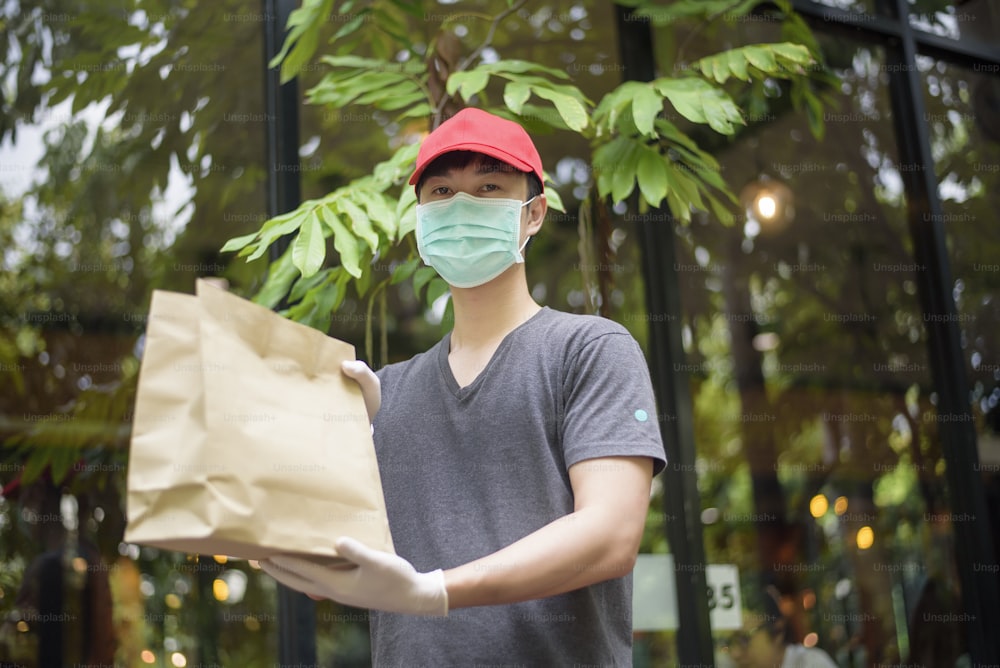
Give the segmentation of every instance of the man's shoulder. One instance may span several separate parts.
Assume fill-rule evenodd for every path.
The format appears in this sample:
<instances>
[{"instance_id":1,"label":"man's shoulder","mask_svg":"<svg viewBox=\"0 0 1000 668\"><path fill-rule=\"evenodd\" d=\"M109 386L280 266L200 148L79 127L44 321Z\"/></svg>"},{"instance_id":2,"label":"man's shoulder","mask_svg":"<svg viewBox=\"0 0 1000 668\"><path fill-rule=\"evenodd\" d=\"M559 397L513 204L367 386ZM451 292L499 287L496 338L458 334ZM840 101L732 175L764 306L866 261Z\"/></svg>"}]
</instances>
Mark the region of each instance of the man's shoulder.
<instances>
[{"instance_id":1,"label":"man's shoulder","mask_svg":"<svg viewBox=\"0 0 1000 668\"><path fill-rule=\"evenodd\" d=\"M584 344L608 334L619 334L631 337L630 333L622 324L600 316L570 313L546 307L543 312L545 316L541 324L541 330L547 338L552 337L562 340L573 340Z\"/></svg>"}]
</instances>

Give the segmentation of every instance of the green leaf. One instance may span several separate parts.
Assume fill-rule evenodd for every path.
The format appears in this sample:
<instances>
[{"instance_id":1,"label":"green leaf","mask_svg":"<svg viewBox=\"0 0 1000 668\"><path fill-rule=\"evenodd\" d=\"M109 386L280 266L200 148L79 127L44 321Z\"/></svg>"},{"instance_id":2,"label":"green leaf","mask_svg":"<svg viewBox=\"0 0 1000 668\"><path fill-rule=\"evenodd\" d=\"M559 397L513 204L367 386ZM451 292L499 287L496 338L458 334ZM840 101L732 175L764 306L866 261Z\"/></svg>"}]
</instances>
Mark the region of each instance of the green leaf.
<instances>
[{"instance_id":1,"label":"green leaf","mask_svg":"<svg viewBox=\"0 0 1000 668\"><path fill-rule=\"evenodd\" d=\"M639 156L637 167L637 178L640 191L645 200L653 207L658 207L667 194L668 186L668 178L665 158L654 148L644 147Z\"/></svg>"},{"instance_id":2,"label":"green leaf","mask_svg":"<svg viewBox=\"0 0 1000 668\"><path fill-rule=\"evenodd\" d=\"M379 243L378 236L373 227L365 211L354 202L345 196L335 200L335 204L340 214L350 217L352 229L356 236L366 241L372 252L377 250Z\"/></svg>"},{"instance_id":3,"label":"green leaf","mask_svg":"<svg viewBox=\"0 0 1000 668\"><path fill-rule=\"evenodd\" d=\"M721 57L713 60L711 64L712 68L712 76L720 84L726 81L729 77L730 71L728 65L728 58L725 63Z\"/></svg>"},{"instance_id":4,"label":"green leaf","mask_svg":"<svg viewBox=\"0 0 1000 668\"><path fill-rule=\"evenodd\" d=\"M334 237L334 246L340 256L341 264L350 276L357 278L361 275L362 270L360 264L360 252L356 237L343 224L331 208L323 207L319 209L323 221L332 232Z\"/></svg>"},{"instance_id":5,"label":"green leaf","mask_svg":"<svg viewBox=\"0 0 1000 668\"><path fill-rule=\"evenodd\" d=\"M421 261L419 257L415 257L397 265L393 270L390 279L390 285L395 285L410 278L415 272Z\"/></svg>"},{"instance_id":6,"label":"green leaf","mask_svg":"<svg viewBox=\"0 0 1000 668\"><path fill-rule=\"evenodd\" d=\"M773 52L765 46L759 45L752 45L743 48L746 58L749 63L763 72L768 73L773 73L777 68L777 63Z\"/></svg>"},{"instance_id":7,"label":"green leaf","mask_svg":"<svg viewBox=\"0 0 1000 668\"><path fill-rule=\"evenodd\" d=\"M436 270L431 267L421 267L415 271L413 282L413 287L415 295L419 295L423 287L430 281L437 276Z\"/></svg>"},{"instance_id":8,"label":"green leaf","mask_svg":"<svg viewBox=\"0 0 1000 668\"><path fill-rule=\"evenodd\" d=\"M426 303L429 307L439 298L450 290L447 282L440 278L434 278L430 283L427 290L426 299Z\"/></svg>"},{"instance_id":9,"label":"green leaf","mask_svg":"<svg viewBox=\"0 0 1000 668\"><path fill-rule=\"evenodd\" d=\"M783 59L803 65L808 65L813 63L814 59L812 54L807 46L798 43L786 42L774 43L769 45L774 52Z\"/></svg>"},{"instance_id":10,"label":"green leaf","mask_svg":"<svg viewBox=\"0 0 1000 668\"><path fill-rule=\"evenodd\" d=\"M706 124L722 134L732 134L735 130L733 123L743 124L744 121L739 109L724 91L701 79L691 78L681 79L660 79L653 82L654 87L670 100L675 109L683 116L693 122Z\"/></svg>"},{"instance_id":11,"label":"green leaf","mask_svg":"<svg viewBox=\"0 0 1000 668\"><path fill-rule=\"evenodd\" d=\"M288 291L293 281L302 274L292 261L292 252L290 246L278 259L269 266L267 277L264 284L253 298L253 302L272 309L279 304Z\"/></svg>"},{"instance_id":12,"label":"green leaf","mask_svg":"<svg viewBox=\"0 0 1000 668\"><path fill-rule=\"evenodd\" d=\"M474 95L484 90L488 83L490 73L481 69L474 69L469 71L455 72L449 75L447 82L446 89L449 95L454 95L457 90L467 103Z\"/></svg>"},{"instance_id":13,"label":"green leaf","mask_svg":"<svg viewBox=\"0 0 1000 668\"><path fill-rule=\"evenodd\" d=\"M255 251L247 257L247 262L253 261L263 255L274 241L285 235L291 234L297 230L309 214L314 205L313 201L302 202L298 208L265 222L259 231L260 239Z\"/></svg>"},{"instance_id":14,"label":"green leaf","mask_svg":"<svg viewBox=\"0 0 1000 668\"><path fill-rule=\"evenodd\" d=\"M632 109L634 122L639 132L646 136L655 136L654 119L663 111L663 99L653 90L647 86L635 87L635 95L632 100Z\"/></svg>"},{"instance_id":15,"label":"green leaf","mask_svg":"<svg viewBox=\"0 0 1000 668\"><path fill-rule=\"evenodd\" d=\"M607 143L597 147L594 151L592 165L596 174L599 194L603 197L610 195L612 188L612 179L631 143L627 138L619 136Z\"/></svg>"},{"instance_id":16,"label":"green leaf","mask_svg":"<svg viewBox=\"0 0 1000 668\"><path fill-rule=\"evenodd\" d=\"M301 276L295 283L288 295L288 301L292 303L302 300L307 292L324 282L329 280L331 272L337 271L340 268L326 268L309 277Z\"/></svg>"},{"instance_id":17,"label":"green leaf","mask_svg":"<svg viewBox=\"0 0 1000 668\"><path fill-rule=\"evenodd\" d=\"M504 90L504 103L513 113L520 114L524 104L526 103L530 96L531 90L529 86L523 83L516 81L511 81L506 86Z\"/></svg>"},{"instance_id":18,"label":"green leaf","mask_svg":"<svg viewBox=\"0 0 1000 668\"><path fill-rule=\"evenodd\" d=\"M411 173L419 148L418 144L407 144L400 148L388 159L376 165L372 172L372 188L379 192L384 191L398 181L406 177ZM356 187L361 180L353 182L352 187Z\"/></svg>"},{"instance_id":19,"label":"green leaf","mask_svg":"<svg viewBox=\"0 0 1000 668\"><path fill-rule=\"evenodd\" d=\"M601 99L593 113L593 121L598 130L598 134L604 134L604 129L610 134L616 126L620 115L638 94L638 90L648 88L648 84L634 81L626 81ZM662 100L659 105L662 111Z\"/></svg>"},{"instance_id":20,"label":"green leaf","mask_svg":"<svg viewBox=\"0 0 1000 668\"><path fill-rule=\"evenodd\" d=\"M291 12L287 23L288 33L281 50L269 63L269 67L274 67L281 63L281 82L285 83L296 76L301 68L314 55L317 45L319 33L325 24L325 17L329 15L333 4L333 0L304 0L302 6Z\"/></svg>"},{"instance_id":21,"label":"green leaf","mask_svg":"<svg viewBox=\"0 0 1000 668\"><path fill-rule=\"evenodd\" d=\"M402 239L406 236L414 231L416 226L416 196L414 188L408 187L404 187L397 204L397 218L399 222L398 233L398 239Z\"/></svg>"},{"instance_id":22,"label":"green leaf","mask_svg":"<svg viewBox=\"0 0 1000 668\"><path fill-rule=\"evenodd\" d=\"M424 94L415 82L406 80L389 85L379 87L364 94L357 98L354 103L360 105L371 105L381 109L397 109L400 99L410 99L412 104L413 97L417 96L418 101L424 99Z\"/></svg>"},{"instance_id":23,"label":"green leaf","mask_svg":"<svg viewBox=\"0 0 1000 668\"><path fill-rule=\"evenodd\" d=\"M355 198L364 206L370 219L381 229L385 232L390 242L394 240L397 232L397 222L396 217L389 205L387 199L380 193L374 193L369 190L360 188L354 191Z\"/></svg>"},{"instance_id":24,"label":"green leaf","mask_svg":"<svg viewBox=\"0 0 1000 668\"><path fill-rule=\"evenodd\" d=\"M654 83L660 93L664 95L681 115L692 122L703 123L707 121L701 100L707 88L713 90L710 85L705 82L694 79L683 79L681 80L661 80Z\"/></svg>"},{"instance_id":25,"label":"green leaf","mask_svg":"<svg viewBox=\"0 0 1000 668\"><path fill-rule=\"evenodd\" d=\"M399 94L387 99L380 100L376 106L379 109L385 111L394 111L408 107L420 102L425 102L426 98L425 94L416 87L416 92L409 94Z\"/></svg>"},{"instance_id":26,"label":"green leaf","mask_svg":"<svg viewBox=\"0 0 1000 668\"><path fill-rule=\"evenodd\" d=\"M479 65L477 69L488 72L492 74L523 74L531 72L535 72L545 74L563 80L570 80L568 73L559 69L547 67L534 62L517 59L504 59L491 63Z\"/></svg>"},{"instance_id":27,"label":"green leaf","mask_svg":"<svg viewBox=\"0 0 1000 668\"><path fill-rule=\"evenodd\" d=\"M811 92L807 91L805 95L807 117L811 133L818 140L823 140L825 133L825 129L823 105L819 98Z\"/></svg>"},{"instance_id":28,"label":"green leaf","mask_svg":"<svg viewBox=\"0 0 1000 668\"><path fill-rule=\"evenodd\" d=\"M692 206L705 209L700 194L692 178L670 161L664 163L666 170L670 190L677 198L680 203L680 210L675 210L674 214L688 221L690 220L690 210Z\"/></svg>"},{"instance_id":29,"label":"green leaf","mask_svg":"<svg viewBox=\"0 0 1000 668\"><path fill-rule=\"evenodd\" d=\"M254 232L250 234L229 239L220 250L220 252L228 252L240 250L251 243L255 239L259 236L259 232Z\"/></svg>"},{"instance_id":30,"label":"green leaf","mask_svg":"<svg viewBox=\"0 0 1000 668\"><path fill-rule=\"evenodd\" d=\"M330 41L334 42L354 32L365 22L367 13L370 13L370 8L366 8L360 11L349 21L343 25L331 39Z\"/></svg>"},{"instance_id":31,"label":"green leaf","mask_svg":"<svg viewBox=\"0 0 1000 668\"><path fill-rule=\"evenodd\" d=\"M639 145L634 141L629 141L620 162L614 166L611 178L611 196L614 202L624 201L633 191L635 187L639 155Z\"/></svg>"},{"instance_id":32,"label":"green leaf","mask_svg":"<svg viewBox=\"0 0 1000 668\"><path fill-rule=\"evenodd\" d=\"M548 204L548 208L565 213L566 209L559 193L555 188L550 186L546 188L545 193L546 200Z\"/></svg>"},{"instance_id":33,"label":"green leaf","mask_svg":"<svg viewBox=\"0 0 1000 668\"><path fill-rule=\"evenodd\" d=\"M537 96L552 102L569 128L578 132L583 130L589 125L589 118L585 107L580 101L569 95L551 89L535 86L531 86L532 90Z\"/></svg>"},{"instance_id":34,"label":"green leaf","mask_svg":"<svg viewBox=\"0 0 1000 668\"><path fill-rule=\"evenodd\" d=\"M724 224L728 226L732 225L735 220L735 218L731 211L715 198L711 196L707 196L709 206L714 215Z\"/></svg>"},{"instance_id":35,"label":"green leaf","mask_svg":"<svg viewBox=\"0 0 1000 668\"><path fill-rule=\"evenodd\" d=\"M729 68L730 73L737 78L743 81L750 81L751 79L748 73L746 60L738 50L732 50L725 53Z\"/></svg>"},{"instance_id":36,"label":"green leaf","mask_svg":"<svg viewBox=\"0 0 1000 668\"><path fill-rule=\"evenodd\" d=\"M367 262L365 271L364 269L361 275L355 279L356 290L359 297L363 297L368 291L370 287L373 273L370 267L370 262Z\"/></svg>"},{"instance_id":37,"label":"green leaf","mask_svg":"<svg viewBox=\"0 0 1000 668\"><path fill-rule=\"evenodd\" d=\"M304 277L308 278L317 272L322 265L326 254L325 241L319 217L314 210L305 220L300 228L299 232L292 244L292 260Z\"/></svg>"},{"instance_id":38,"label":"green leaf","mask_svg":"<svg viewBox=\"0 0 1000 668\"><path fill-rule=\"evenodd\" d=\"M433 110L429 103L424 102L424 103L416 105L398 116L398 119L413 118L425 118L429 116L433 113Z\"/></svg>"}]
</instances>

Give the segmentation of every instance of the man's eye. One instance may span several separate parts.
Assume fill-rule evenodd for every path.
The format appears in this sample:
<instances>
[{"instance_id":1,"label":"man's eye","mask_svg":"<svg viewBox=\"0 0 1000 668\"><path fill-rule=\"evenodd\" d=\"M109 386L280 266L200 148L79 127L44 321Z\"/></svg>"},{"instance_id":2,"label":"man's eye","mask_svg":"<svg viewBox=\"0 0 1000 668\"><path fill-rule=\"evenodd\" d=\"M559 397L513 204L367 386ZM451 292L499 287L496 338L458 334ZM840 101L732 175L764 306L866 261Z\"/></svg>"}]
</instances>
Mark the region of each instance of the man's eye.
<instances>
[{"instance_id":1,"label":"man's eye","mask_svg":"<svg viewBox=\"0 0 1000 668\"><path fill-rule=\"evenodd\" d=\"M483 185L481 189L487 192L492 192L498 190L499 190L499 186L495 184L489 183L484 185Z\"/></svg>"},{"instance_id":2,"label":"man's eye","mask_svg":"<svg viewBox=\"0 0 1000 668\"><path fill-rule=\"evenodd\" d=\"M447 195L450 189L446 186L438 186L432 190L432 194L437 195Z\"/></svg>"}]
</instances>

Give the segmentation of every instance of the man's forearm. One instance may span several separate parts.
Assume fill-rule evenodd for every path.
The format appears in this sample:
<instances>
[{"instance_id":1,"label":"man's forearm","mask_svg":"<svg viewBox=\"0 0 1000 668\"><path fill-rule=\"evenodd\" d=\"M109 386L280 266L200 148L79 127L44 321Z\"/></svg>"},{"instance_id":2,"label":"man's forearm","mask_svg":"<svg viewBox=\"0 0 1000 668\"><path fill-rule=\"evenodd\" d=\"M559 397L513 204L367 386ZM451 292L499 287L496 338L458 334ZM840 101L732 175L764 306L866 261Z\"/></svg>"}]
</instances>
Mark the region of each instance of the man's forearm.
<instances>
[{"instance_id":1,"label":"man's forearm","mask_svg":"<svg viewBox=\"0 0 1000 668\"><path fill-rule=\"evenodd\" d=\"M578 510L543 527L505 548L483 558L444 572L450 608L513 603L560 594L629 573L633 568L641 534L634 523L624 522L622 516L612 510L594 507Z\"/></svg>"}]
</instances>

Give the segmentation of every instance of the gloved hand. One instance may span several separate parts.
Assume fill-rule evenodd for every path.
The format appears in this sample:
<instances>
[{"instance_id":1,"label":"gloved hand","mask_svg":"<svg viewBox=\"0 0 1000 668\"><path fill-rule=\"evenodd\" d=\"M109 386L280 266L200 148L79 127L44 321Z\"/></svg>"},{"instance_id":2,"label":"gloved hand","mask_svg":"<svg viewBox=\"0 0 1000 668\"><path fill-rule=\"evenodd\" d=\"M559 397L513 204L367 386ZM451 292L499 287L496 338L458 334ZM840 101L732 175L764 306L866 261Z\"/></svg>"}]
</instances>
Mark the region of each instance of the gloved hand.
<instances>
[{"instance_id":1,"label":"gloved hand","mask_svg":"<svg viewBox=\"0 0 1000 668\"><path fill-rule=\"evenodd\" d=\"M371 549L354 539L343 537L334 543L338 554L355 565L344 567L329 567L293 555L278 555L259 561L262 569L283 584L310 595L332 599L345 605L415 615L448 616L448 597L442 569L420 574L407 560L396 555Z\"/></svg>"},{"instance_id":2,"label":"gloved hand","mask_svg":"<svg viewBox=\"0 0 1000 668\"><path fill-rule=\"evenodd\" d=\"M364 361L356 360L347 360L342 363L342 371L360 384L370 422L372 422L381 405L381 390L379 378Z\"/></svg>"}]
</instances>

